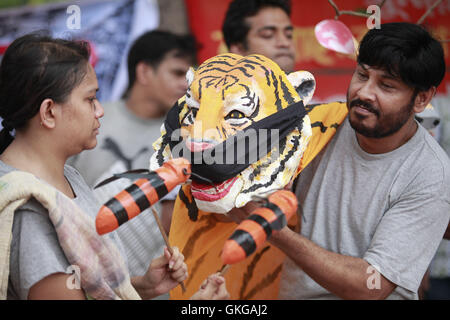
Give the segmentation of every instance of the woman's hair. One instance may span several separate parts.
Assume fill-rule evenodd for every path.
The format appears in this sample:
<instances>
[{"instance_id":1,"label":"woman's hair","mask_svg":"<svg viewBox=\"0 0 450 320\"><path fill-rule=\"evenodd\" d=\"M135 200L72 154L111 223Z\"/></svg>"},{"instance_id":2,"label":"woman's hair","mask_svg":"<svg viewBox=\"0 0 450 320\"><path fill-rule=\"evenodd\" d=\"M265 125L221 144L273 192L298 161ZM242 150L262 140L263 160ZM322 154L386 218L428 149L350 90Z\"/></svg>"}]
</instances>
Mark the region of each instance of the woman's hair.
<instances>
[{"instance_id":1,"label":"woman's hair","mask_svg":"<svg viewBox=\"0 0 450 320\"><path fill-rule=\"evenodd\" d=\"M444 52L441 44L435 39L421 26L410 23L387 23L381 25L381 29L372 29L365 35L360 44L358 59L358 64L365 64L369 66L384 69L392 75L400 79L406 84L417 91L425 91L433 86L436 87L440 84L445 74L445 67Z\"/></svg>"},{"instance_id":2,"label":"woman's hair","mask_svg":"<svg viewBox=\"0 0 450 320\"><path fill-rule=\"evenodd\" d=\"M22 36L11 43L4 54L0 67L0 115L3 119L2 123L3 129L0 133L0 154L6 149L13 139L10 133L13 129L22 129L39 111L42 101L48 98L58 103L65 103L73 89L80 84L87 72L87 64L89 60L90 52L89 44L85 41L75 41L59 39L55 39L42 32L37 32Z\"/></svg>"}]
</instances>

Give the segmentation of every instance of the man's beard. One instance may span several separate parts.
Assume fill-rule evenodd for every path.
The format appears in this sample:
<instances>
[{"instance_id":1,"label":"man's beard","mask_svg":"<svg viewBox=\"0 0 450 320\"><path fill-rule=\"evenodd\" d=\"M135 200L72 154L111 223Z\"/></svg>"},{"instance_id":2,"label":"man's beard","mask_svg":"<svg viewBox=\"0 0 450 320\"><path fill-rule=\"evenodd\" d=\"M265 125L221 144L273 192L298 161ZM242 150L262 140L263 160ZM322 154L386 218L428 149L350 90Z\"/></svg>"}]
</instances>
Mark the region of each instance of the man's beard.
<instances>
[{"instance_id":1,"label":"man's beard","mask_svg":"<svg viewBox=\"0 0 450 320\"><path fill-rule=\"evenodd\" d=\"M413 94L412 98L409 103L401 108L398 112L386 115L384 115L370 103L363 101L358 98L349 102L349 95L347 91L347 107L350 113L351 108L359 105L371 112L376 116L378 121L374 127L369 128L363 125L362 122L356 120L349 116L349 121L352 128L358 133L369 138L383 138L392 135L400 130L410 118L413 111L414 104L417 93Z\"/></svg>"}]
</instances>

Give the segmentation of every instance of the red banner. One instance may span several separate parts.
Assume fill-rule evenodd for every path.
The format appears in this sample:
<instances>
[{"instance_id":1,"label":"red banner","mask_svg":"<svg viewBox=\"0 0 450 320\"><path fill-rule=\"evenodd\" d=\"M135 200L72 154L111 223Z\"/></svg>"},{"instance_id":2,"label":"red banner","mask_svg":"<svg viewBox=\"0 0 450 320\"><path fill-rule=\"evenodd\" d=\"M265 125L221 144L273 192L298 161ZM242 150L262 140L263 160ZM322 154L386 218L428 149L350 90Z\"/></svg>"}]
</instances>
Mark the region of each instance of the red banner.
<instances>
[{"instance_id":1,"label":"red banner","mask_svg":"<svg viewBox=\"0 0 450 320\"><path fill-rule=\"evenodd\" d=\"M294 27L294 41L297 53L296 58L296 70L306 70L314 74L317 84L314 101L345 100L346 93L355 65L355 61L343 55L324 48L317 41L314 32L315 25L326 19L334 19L335 11L327 0L310 1L292 0L292 20ZM185 0L191 29L201 46L198 57L199 63L212 56L228 51L222 39L221 29L225 13L230 0ZM416 23L420 18L436 0L388 0L381 9L381 23L402 21ZM424 22L438 39L450 39L450 0L444 0L433 11ZM355 38L359 41L368 30L365 18L347 15L340 15L339 20L348 26ZM342 10L366 12L368 6L382 2L379 0L335 0L336 5ZM446 77L437 91L442 94L450 94L450 76L447 68ZM450 66L450 42L443 42L447 67Z\"/></svg>"}]
</instances>

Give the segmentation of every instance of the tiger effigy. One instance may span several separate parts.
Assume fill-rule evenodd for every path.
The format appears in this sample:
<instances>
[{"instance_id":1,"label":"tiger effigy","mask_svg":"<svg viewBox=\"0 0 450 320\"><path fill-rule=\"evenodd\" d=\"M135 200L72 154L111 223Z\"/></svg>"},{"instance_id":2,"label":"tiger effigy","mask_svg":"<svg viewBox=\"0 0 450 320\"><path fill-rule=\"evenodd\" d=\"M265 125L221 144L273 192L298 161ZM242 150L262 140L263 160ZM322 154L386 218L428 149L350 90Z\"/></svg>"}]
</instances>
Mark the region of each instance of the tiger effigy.
<instances>
[{"instance_id":1,"label":"tiger effigy","mask_svg":"<svg viewBox=\"0 0 450 320\"><path fill-rule=\"evenodd\" d=\"M161 129L161 136L153 145L155 152L150 160L150 170L156 170L167 160L183 156L191 161L192 183L181 187L175 203L169 237L170 244L178 247L183 254L190 274L185 282L187 291L183 293L179 287L171 291L171 299L187 299L195 293L206 277L222 268L221 253L224 244L238 225L226 219L227 213L234 208L241 208L256 197L266 197L272 192L285 188L322 149L335 133L337 128L347 114L345 102L307 106L315 89L315 78L307 71L298 71L286 75L275 62L261 55L240 56L233 54L222 54L207 60L195 70L191 68L187 75L189 87L186 93L169 112ZM231 299L276 299L278 294L278 282L285 254L267 242L245 260L232 265L225 276ZM298 229L300 220L296 216L288 222L289 227Z\"/></svg>"}]
</instances>

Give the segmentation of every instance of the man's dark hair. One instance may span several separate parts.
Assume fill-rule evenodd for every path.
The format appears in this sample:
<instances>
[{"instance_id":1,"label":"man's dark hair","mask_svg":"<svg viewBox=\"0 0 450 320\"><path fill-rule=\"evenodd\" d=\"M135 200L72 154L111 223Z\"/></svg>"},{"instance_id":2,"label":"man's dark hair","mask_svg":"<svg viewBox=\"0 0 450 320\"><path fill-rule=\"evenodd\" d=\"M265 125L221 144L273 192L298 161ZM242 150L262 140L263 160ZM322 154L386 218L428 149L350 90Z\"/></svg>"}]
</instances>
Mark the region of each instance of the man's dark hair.
<instances>
[{"instance_id":1,"label":"man's dark hair","mask_svg":"<svg viewBox=\"0 0 450 320\"><path fill-rule=\"evenodd\" d=\"M191 35L179 35L165 31L155 30L157 31L150 31L143 34L135 40L130 49L128 55L128 87L127 92L133 85L136 78L136 65L142 61L156 69L161 62L169 52L174 51L174 56L191 60L192 64L195 64L196 58L196 45L195 38Z\"/></svg>"},{"instance_id":2,"label":"man's dark hair","mask_svg":"<svg viewBox=\"0 0 450 320\"><path fill-rule=\"evenodd\" d=\"M246 18L254 16L262 9L268 7L273 7L282 9L289 17L291 13L291 0L233 0L230 4L227 10L222 28L223 37L228 48L233 44L240 43L246 48L247 46L246 40L250 27L246 22Z\"/></svg>"},{"instance_id":3,"label":"man's dark hair","mask_svg":"<svg viewBox=\"0 0 450 320\"><path fill-rule=\"evenodd\" d=\"M360 44L358 59L358 63L385 70L393 76L398 78L416 91L425 91L440 84L445 74L445 68L444 52L441 44L429 34L430 33L421 26L415 24L414 23L392 23L382 24L380 29L372 29L365 35Z\"/></svg>"}]
</instances>

